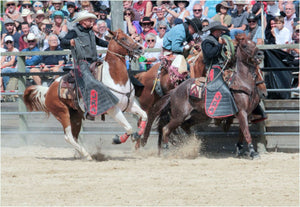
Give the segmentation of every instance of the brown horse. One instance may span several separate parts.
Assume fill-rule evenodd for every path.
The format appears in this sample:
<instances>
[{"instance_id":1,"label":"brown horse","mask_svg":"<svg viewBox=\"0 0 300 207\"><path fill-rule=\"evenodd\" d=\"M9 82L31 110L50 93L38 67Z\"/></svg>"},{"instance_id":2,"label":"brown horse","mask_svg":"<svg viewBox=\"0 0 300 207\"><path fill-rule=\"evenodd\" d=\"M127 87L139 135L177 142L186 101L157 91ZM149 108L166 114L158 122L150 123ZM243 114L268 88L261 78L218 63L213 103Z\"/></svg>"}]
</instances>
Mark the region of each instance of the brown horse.
<instances>
[{"instance_id":1,"label":"brown horse","mask_svg":"<svg viewBox=\"0 0 300 207\"><path fill-rule=\"evenodd\" d=\"M159 67L161 63L157 63L151 68L148 71L139 73L135 76L144 86L144 88L141 94L138 98L141 108L146 112L148 116L148 120L143 137L140 141L141 141L142 146L145 146L149 137L152 125L156 118L157 117L149 114L155 114L155 110L154 110L153 106L159 99L160 101L161 96L157 94L155 90L153 90L155 78L159 78L161 86L162 94L166 94L175 87L170 80L169 72L168 69L163 67L158 77L157 76ZM188 62L191 67L191 74L190 72L191 77L201 77L205 76L205 65L203 62L203 53L199 51L201 42L200 43L199 39L194 48L193 54L189 55Z\"/></svg>"},{"instance_id":2,"label":"brown horse","mask_svg":"<svg viewBox=\"0 0 300 207\"><path fill-rule=\"evenodd\" d=\"M147 115L139 106L135 98L135 93L133 85L130 80L128 74L125 61L125 55L137 56L143 53L143 47L132 39L119 29L115 32L109 31L111 39L108 46L107 54L103 63L102 76L102 83L108 87L115 96L119 98L119 103L107 111L106 113L113 117L121 125L125 128L126 132L124 135L115 137L113 141L114 144L119 144L126 141L130 136L137 135L133 137L136 138L143 134L147 119ZM59 84L62 77L59 77L50 87L34 86L27 87L24 93L24 101L27 107L31 111L44 111L49 114L51 112L62 125L65 133L65 140L72 145L82 156L88 160L92 159L88 152L78 143L78 137L81 127L84 114L71 98L61 98L58 93L59 89ZM126 111L139 115L141 117L140 128L138 132L134 133L132 127L126 119L122 112Z\"/></svg>"},{"instance_id":3,"label":"brown horse","mask_svg":"<svg viewBox=\"0 0 300 207\"><path fill-rule=\"evenodd\" d=\"M236 59L236 70L231 79L229 86L236 104L238 111L235 115L239 122L240 126L240 131L248 144L249 156L253 158L258 155L255 151L253 146L248 124L248 117L256 107L260 101L260 97L257 86L257 82L258 78L257 73L259 61L260 61L257 48L254 42L250 41L245 37L238 40ZM158 113L160 113L159 118L159 129L162 133L164 148L168 148L168 139L170 134L179 126L186 126L188 128L194 124L203 122L210 119L207 115L205 109L205 99L194 99L189 96L189 89L194 81L194 79L189 79L171 91L157 102L153 108ZM243 139L241 137L237 144L237 154L240 155L241 153ZM232 116L227 119L232 120ZM258 83L259 85L265 83ZM166 120L165 117L169 117Z\"/></svg>"}]
</instances>

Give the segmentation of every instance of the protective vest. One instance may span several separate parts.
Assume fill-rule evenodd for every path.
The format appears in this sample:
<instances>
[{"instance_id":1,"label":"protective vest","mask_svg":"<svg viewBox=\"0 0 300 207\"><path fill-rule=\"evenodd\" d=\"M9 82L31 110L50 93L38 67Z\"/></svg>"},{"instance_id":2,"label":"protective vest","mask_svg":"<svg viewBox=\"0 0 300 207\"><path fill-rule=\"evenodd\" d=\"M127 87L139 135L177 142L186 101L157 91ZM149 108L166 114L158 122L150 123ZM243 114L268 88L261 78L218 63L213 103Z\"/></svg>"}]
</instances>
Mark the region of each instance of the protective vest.
<instances>
[{"instance_id":1,"label":"protective vest","mask_svg":"<svg viewBox=\"0 0 300 207\"><path fill-rule=\"evenodd\" d=\"M207 57L204 51L203 54L204 58L204 62L206 66L207 67L211 66L209 65L219 64L223 62L222 60L221 53L221 49L219 52L220 55L217 57ZM205 40L205 41L208 40L214 44L215 46L219 45L219 43L216 38L212 37L214 36L209 35Z\"/></svg>"},{"instance_id":2,"label":"protective vest","mask_svg":"<svg viewBox=\"0 0 300 207\"><path fill-rule=\"evenodd\" d=\"M86 60L90 63L95 62L97 59L97 54L95 37L94 33L91 29L88 33L81 31L80 30L76 25L74 28L74 30L77 34L77 38L79 44L76 44L74 48L71 49L75 50L76 58L77 61L82 60Z\"/></svg>"}]
</instances>

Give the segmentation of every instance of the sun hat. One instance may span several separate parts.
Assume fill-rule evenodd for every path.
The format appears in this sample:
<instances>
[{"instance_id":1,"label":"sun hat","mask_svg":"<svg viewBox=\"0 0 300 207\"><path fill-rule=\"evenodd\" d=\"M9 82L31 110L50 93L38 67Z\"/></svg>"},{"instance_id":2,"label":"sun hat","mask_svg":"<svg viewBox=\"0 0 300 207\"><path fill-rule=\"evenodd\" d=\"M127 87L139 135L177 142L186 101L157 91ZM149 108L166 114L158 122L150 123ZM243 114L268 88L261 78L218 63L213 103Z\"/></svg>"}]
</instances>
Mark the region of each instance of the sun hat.
<instances>
[{"instance_id":1,"label":"sun hat","mask_svg":"<svg viewBox=\"0 0 300 207\"><path fill-rule=\"evenodd\" d=\"M14 40L12 36L10 35L6 35L8 36L5 36L4 40L5 44L7 41L11 41L14 42Z\"/></svg>"},{"instance_id":2,"label":"sun hat","mask_svg":"<svg viewBox=\"0 0 300 207\"><path fill-rule=\"evenodd\" d=\"M32 7L32 5L31 1L24 1L23 0L22 5L31 5Z\"/></svg>"},{"instance_id":3,"label":"sun hat","mask_svg":"<svg viewBox=\"0 0 300 207\"><path fill-rule=\"evenodd\" d=\"M93 19L97 19L96 15L93 14L88 12L87 10L84 10L80 12L79 11L78 16L73 22L79 22L83 20L91 18Z\"/></svg>"},{"instance_id":4,"label":"sun hat","mask_svg":"<svg viewBox=\"0 0 300 207\"><path fill-rule=\"evenodd\" d=\"M24 38L25 42L27 42L33 40L37 40L37 38L34 33L30 33L27 35L28 36Z\"/></svg>"},{"instance_id":5,"label":"sun hat","mask_svg":"<svg viewBox=\"0 0 300 207\"><path fill-rule=\"evenodd\" d=\"M52 0L52 4L55 3L62 3L62 0Z\"/></svg>"},{"instance_id":6,"label":"sun hat","mask_svg":"<svg viewBox=\"0 0 300 207\"><path fill-rule=\"evenodd\" d=\"M33 15L34 20L37 16L39 16L44 15L42 16L46 17L46 15L43 10L39 10L36 12L37 13Z\"/></svg>"},{"instance_id":7,"label":"sun hat","mask_svg":"<svg viewBox=\"0 0 300 207\"><path fill-rule=\"evenodd\" d=\"M55 17L56 16L61 16L63 20L64 18L65 17L63 12L59 10L56 10L52 15L53 20Z\"/></svg>"},{"instance_id":8,"label":"sun hat","mask_svg":"<svg viewBox=\"0 0 300 207\"><path fill-rule=\"evenodd\" d=\"M228 31L228 28L227 27L222 25L219 21L216 21L212 22L207 26L202 29L203 32L209 31L210 29L210 31L221 30Z\"/></svg>"},{"instance_id":9,"label":"sun hat","mask_svg":"<svg viewBox=\"0 0 300 207\"><path fill-rule=\"evenodd\" d=\"M34 13L30 11L32 10L28 9L22 9L22 10L21 16L24 17L28 17L26 16L31 15Z\"/></svg>"},{"instance_id":10,"label":"sun hat","mask_svg":"<svg viewBox=\"0 0 300 207\"><path fill-rule=\"evenodd\" d=\"M202 24L200 19L198 18L188 19L190 18L185 18L185 19L187 22L189 24L194 28L195 32L201 34L202 32Z\"/></svg>"},{"instance_id":11,"label":"sun hat","mask_svg":"<svg viewBox=\"0 0 300 207\"><path fill-rule=\"evenodd\" d=\"M7 4L12 3L13 3L17 6L18 5L18 1L16 0L8 0L4 3L4 7L7 7Z\"/></svg>"},{"instance_id":12,"label":"sun hat","mask_svg":"<svg viewBox=\"0 0 300 207\"><path fill-rule=\"evenodd\" d=\"M185 3L185 7L188 7L189 5L189 1L187 0L183 1L185 0L177 0L179 1L176 0L174 2L174 3L176 6L177 7L178 7L178 3L180 2L184 2Z\"/></svg>"},{"instance_id":13,"label":"sun hat","mask_svg":"<svg viewBox=\"0 0 300 207\"><path fill-rule=\"evenodd\" d=\"M222 6L228 9L231 8L232 8L228 3L227 1L222 1L221 3L217 4L216 8L216 12L220 12L220 9Z\"/></svg>"},{"instance_id":14,"label":"sun hat","mask_svg":"<svg viewBox=\"0 0 300 207\"><path fill-rule=\"evenodd\" d=\"M43 24L50 24L52 23L48 20L50 19L45 19L40 23Z\"/></svg>"},{"instance_id":15,"label":"sun hat","mask_svg":"<svg viewBox=\"0 0 300 207\"><path fill-rule=\"evenodd\" d=\"M234 5L247 5L247 4L246 0L235 0L234 3Z\"/></svg>"},{"instance_id":16,"label":"sun hat","mask_svg":"<svg viewBox=\"0 0 300 207\"><path fill-rule=\"evenodd\" d=\"M141 26L144 24L151 23L152 27L154 25L154 21L151 20L150 17L143 17L142 21L139 22Z\"/></svg>"},{"instance_id":17,"label":"sun hat","mask_svg":"<svg viewBox=\"0 0 300 207\"><path fill-rule=\"evenodd\" d=\"M9 24L15 24L14 20L10 19L11 18L6 18L4 21L4 25Z\"/></svg>"}]
</instances>

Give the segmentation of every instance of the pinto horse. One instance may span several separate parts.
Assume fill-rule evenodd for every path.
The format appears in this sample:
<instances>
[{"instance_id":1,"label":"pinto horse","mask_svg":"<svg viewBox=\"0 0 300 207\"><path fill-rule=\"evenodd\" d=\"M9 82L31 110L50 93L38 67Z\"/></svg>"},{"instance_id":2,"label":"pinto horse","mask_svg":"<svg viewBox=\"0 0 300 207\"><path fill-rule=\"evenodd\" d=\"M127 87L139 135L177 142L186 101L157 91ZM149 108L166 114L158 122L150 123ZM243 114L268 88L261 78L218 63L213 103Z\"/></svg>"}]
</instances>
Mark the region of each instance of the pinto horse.
<instances>
[{"instance_id":1,"label":"pinto horse","mask_svg":"<svg viewBox=\"0 0 300 207\"><path fill-rule=\"evenodd\" d=\"M125 55L134 56L142 54L144 49L141 45L136 42L119 29L115 32L109 31L110 35L110 39L108 47L107 54L103 63L102 75L101 75L103 84L107 86L111 91L119 100L118 104L110 109L106 112L125 128L126 133L121 136L116 136L113 140L113 144L119 144L125 142L132 135L136 140L143 134L147 119L147 115L139 106L135 98L135 92L134 87L129 78L126 66L125 59ZM90 155L78 142L78 137L81 127L84 114L79 108L74 105L74 100L70 99L61 99L58 94L60 77L49 87L35 86L29 86L24 93L24 101L27 107L31 111L44 111L49 114L52 113L58 121L62 124L65 135L65 140L72 145L80 154L80 155L88 160L92 159ZM138 132L134 133L132 127L126 119L123 113L124 111L134 113L141 117L141 120Z\"/></svg>"},{"instance_id":2,"label":"pinto horse","mask_svg":"<svg viewBox=\"0 0 300 207\"><path fill-rule=\"evenodd\" d=\"M239 38L237 43L236 64L236 69L231 78L231 82L229 85L238 110L235 116L238 120L240 125L240 133L245 139L248 145L249 152L249 156L253 158L258 155L254 149L248 123L248 117L260 102L260 96L258 90L257 85L264 84L263 82L257 82L261 77L257 76L258 65L260 60L258 48L256 47L255 43L249 40L245 37L243 38ZM159 118L159 130L161 130L164 148L168 148L168 142L169 136L177 127L182 125L191 126L197 123L208 121L211 118L207 116L205 109L205 99L194 99L189 96L189 89L194 81L194 79L189 79L184 82L174 89L170 91L170 93L161 98L153 107L156 112L160 113ZM243 140L241 136L237 144L237 154L241 155L242 146ZM227 119L233 119L232 116ZM169 117L166 120L165 117Z\"/></svg>"},{"instance_id":3,"label":"pinto horse","mask_svg":"<svg viewBox=\"0 0 300 207\"><path fill-rule=\"evenodd\" d=\"M161 64L162 63L158 63L148 70L149 71L139 73L135 76L144 86L143 90L138 98L141 108L146 112L148 116L148 120L142 140L138 140L138 144L140 141L142 146L145 146L149 137L152 125L156 118L157 117L152 115L157 113L153 107L153 106L161 97L153 90L155 79L159 78L161 86L162 94L166 94L175 87L170 80L169 72L167 68L162 67L160 74L158 76L158 70ZM203 53L199 51L201 41L197 41L195 46L194 53L188 57L188 62L192 68L190 76L195 77L201 77L205 76L205 65L203 62Z\"/></svg>"}]
</instances>

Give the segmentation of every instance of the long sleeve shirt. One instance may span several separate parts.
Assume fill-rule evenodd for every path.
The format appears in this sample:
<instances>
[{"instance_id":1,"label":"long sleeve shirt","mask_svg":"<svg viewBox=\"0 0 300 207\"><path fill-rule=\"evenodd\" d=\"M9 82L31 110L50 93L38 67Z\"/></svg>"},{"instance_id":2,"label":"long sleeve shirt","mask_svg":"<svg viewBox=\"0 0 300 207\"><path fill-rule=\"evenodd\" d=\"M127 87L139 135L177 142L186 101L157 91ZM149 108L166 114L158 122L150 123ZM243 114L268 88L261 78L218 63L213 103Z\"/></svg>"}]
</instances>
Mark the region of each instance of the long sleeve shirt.
<instances>
[{"instance_id":1,"label":"long sleeve shirt","mask_svg":"<svg viewBox=\"0 0 300 207\"><path fill-rule=\"evenodd\" d=\"M26 58L25 62L26 66L32 66L40 64L42 59L42 56L38 55L35 55L31 56L26 56ZM40 51L37 46L31 50L28 48L26 48L22 50L23 52L30 51Z\"/></svg>"}]
</instances>

